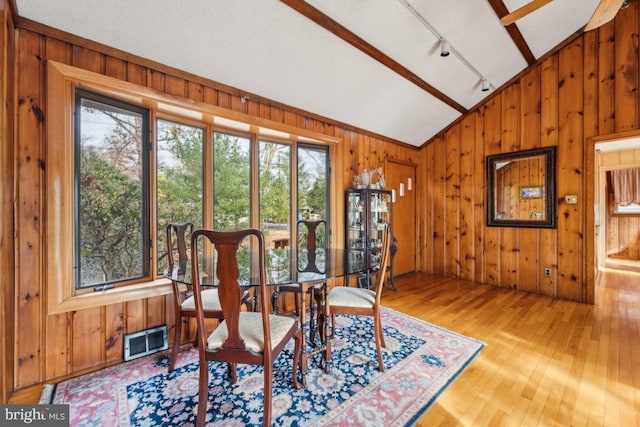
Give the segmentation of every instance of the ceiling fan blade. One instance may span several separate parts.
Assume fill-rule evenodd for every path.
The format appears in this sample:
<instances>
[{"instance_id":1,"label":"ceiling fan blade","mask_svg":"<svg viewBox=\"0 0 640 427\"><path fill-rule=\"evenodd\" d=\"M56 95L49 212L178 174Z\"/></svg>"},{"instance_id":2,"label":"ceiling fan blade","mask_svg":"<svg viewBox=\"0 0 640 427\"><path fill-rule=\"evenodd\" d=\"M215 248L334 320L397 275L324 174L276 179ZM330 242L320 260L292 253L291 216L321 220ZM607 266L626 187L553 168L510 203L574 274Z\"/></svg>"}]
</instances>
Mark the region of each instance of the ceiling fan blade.
<instances>
[{"instance_id":1,"label":"ceiling fan blade","mask_svg":"<svg viewBox=\"0 0 640 427\"><path fill-rule=\"evenodd\" d=\"M554 0L534 0L530 2L510 13L504 16L500 19L501 25L506 26L512 24L519 19L533 12L543 6L549 3Z\"/></svg>"},{"instance_id":2,"label":"ceiling fan blade","mask_svg":"<svg viewBox=\"0 0 640 427\"><path fill-rule=\"evenodd\" d=\"M620 9L625 0L601 0L589 21L585 26L584 31L588 31L597 28L613 19L617 13Z\"/></svg>"}]
</instances>

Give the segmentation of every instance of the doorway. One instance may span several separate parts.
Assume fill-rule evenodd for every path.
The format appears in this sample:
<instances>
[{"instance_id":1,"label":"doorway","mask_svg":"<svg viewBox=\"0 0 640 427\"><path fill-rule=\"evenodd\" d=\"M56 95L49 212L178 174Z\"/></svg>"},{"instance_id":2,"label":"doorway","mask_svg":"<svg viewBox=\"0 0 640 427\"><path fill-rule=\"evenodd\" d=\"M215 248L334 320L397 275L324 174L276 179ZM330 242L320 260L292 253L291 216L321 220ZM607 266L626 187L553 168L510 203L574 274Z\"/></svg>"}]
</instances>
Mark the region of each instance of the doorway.
<instances>
[{"instance_id":1,"label":"doorway","mask_svg":"<svg viewBox=\"0 0 640 427\"><path fill-rule=\"evenodd\" d=\"M393 205L393 212L392 227L395 240L396 238L397 254L393 261L393 275L398 276L415 272L416 268L417 239L416 226L416 165L393 160L386 160L387 187L395 192L395 201Z\"/></svg>"},{"instance_id":2,"label":"doorway","mask_svg":"<svg viewBox=\"0 0 640 427\"><path fill-rule=\"evenodd\" d=\"M595 215L595 245L596 265L598 270L607 269L622 270L640 272L640 207L635 202L627 206L627 202L620 204L616 199L615 193L619 193L621 187L629 187L619 183L637 181L637 177L632 174L640 167L640 137L626 140L619 140L597 143L595 147L595 157L596 171L594 175L596 192Z\"/></svg>"}]
</instances>

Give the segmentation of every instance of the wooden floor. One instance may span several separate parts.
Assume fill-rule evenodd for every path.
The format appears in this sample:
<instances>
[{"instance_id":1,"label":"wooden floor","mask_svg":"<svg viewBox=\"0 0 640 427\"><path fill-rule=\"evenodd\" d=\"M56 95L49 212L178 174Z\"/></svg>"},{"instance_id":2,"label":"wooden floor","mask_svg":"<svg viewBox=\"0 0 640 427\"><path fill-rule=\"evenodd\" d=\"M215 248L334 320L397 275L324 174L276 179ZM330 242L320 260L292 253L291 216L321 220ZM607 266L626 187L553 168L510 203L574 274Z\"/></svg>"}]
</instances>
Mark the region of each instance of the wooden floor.
<instances>
[{"instance_id":1,"label":"wooden floor","mask_svg":"<svg viewBox=\"0 0 640 427\"><path fill-rule=\"evenodd\" d=\"M446 390L415 425L424 426L640 426L640 274L609 271L602 273L596 291L596 305L587 305L458 280L422 275L397 280L398 293L383 293L383 304L387 306L484 342L486 346L474 360Z\"/></svg>"},{"instance_id":2,"label":"wooden floor","mask_svg":"<svg viewBox=\"0 0 640 427\"><path fill-rule=\"evenodd\" d=\"M409 276L396 280L397 292L386 289L382 299L384 305L484 342L486 346L474 360L442 394L415 425L424 426L640 426L640 274L604 272L596 289L596 305L587 305L453 279L421 274ZM41 390L37 387L15 394L10 403L36 403Z\"/></svg>"}]
</instances>

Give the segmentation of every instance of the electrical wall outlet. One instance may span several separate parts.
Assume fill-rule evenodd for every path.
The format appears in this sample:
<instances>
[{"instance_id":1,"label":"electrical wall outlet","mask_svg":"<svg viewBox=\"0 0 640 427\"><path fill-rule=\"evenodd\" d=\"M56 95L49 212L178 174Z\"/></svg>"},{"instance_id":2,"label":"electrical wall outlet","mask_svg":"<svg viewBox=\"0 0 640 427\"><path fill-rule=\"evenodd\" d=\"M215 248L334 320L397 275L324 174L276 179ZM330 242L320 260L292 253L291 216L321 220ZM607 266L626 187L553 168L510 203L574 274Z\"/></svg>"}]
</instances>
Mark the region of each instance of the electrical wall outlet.
<instances>
[{"instance_id":1,"label":"electrical wall outlet","mask_svg":"<svg viewBox=\"0 0 640 427\"><path fill-rule=\"evenodd\" d=\"M576 195L565 195L565 203L570 204L577 204L578 198L578 196Z\"/></svg>"},{"instance_id":2,"label":"electrical wall outlet","mask_svg":"<svg viewBox=\"0 0 640 427\"><path fill-rule=\"evenodd\" d=\"M550 267L546 267L545 269L544 267L544 274L546 277L550 277L552 274L552 269Z\"/></svg>"}]
</instances>

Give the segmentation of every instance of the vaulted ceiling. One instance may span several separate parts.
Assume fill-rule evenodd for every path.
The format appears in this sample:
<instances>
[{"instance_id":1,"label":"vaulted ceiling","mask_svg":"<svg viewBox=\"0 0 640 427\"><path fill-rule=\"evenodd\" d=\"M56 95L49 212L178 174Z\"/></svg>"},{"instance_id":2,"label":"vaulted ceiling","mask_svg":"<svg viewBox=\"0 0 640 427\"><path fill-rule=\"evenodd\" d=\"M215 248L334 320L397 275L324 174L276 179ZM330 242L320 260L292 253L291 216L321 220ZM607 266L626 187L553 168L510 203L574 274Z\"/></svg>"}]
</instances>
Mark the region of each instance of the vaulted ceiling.
<instances>
[{"instance_id":1,"label":"vaulted ceiling","mask_svg":"<svg viewBox=\"0 0 640 427\"><path fill-rule=\"evenodd\" d=\"M505 28L499 18L527 4L529 0L184 0L15 0L19 18L36 22L245 91L247 95L265 98L411 145L420 146L489 95L584 27L594 12L600 0L554 0ZM441 40L448 44L449 56L441 56ZM482 77L490 90L482 91Z\"/></svg>"}]
</instances>

